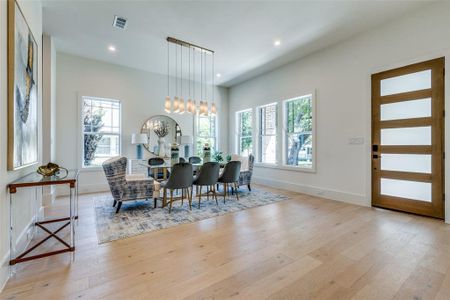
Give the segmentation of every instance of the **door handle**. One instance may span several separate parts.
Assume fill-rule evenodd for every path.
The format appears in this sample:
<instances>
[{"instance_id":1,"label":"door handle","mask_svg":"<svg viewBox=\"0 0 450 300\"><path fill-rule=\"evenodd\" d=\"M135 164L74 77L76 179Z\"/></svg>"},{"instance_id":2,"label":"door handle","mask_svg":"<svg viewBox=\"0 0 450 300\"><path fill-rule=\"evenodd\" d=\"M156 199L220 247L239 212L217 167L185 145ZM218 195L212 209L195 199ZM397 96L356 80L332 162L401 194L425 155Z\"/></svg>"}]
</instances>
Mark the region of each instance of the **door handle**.
<instances>
[{"instance_id":1,"label":"door handle","mask_svg":"<svg viewBox=\"0 0 450 300\"><path fill-rule=\"evenodd\" d=\"M376 144L372 145L372 151L374 152L378 152L378 145L374 145Z\"/></svg>"}]
</instances>

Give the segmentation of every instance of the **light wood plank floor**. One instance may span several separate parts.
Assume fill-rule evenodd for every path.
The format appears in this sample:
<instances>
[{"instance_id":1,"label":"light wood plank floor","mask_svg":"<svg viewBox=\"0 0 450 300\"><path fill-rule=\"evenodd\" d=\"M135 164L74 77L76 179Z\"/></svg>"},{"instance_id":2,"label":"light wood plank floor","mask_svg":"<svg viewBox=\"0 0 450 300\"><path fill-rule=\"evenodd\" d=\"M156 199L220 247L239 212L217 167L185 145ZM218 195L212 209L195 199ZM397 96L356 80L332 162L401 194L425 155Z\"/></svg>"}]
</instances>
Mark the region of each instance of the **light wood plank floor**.
<instances>
[{"instance_id":1,"label":"light wood plank floor","mask_svg":"<svg viewBox=\"0 0 450 300\"><path fill-rule=\"evenodd\" d=\"M286 194L293 199L218 217L101 245L97 245L93 199L100 194L83 195L80 199L80 216L77 237L78 242L75 261L70 263L70 255L65 254L18 265L17 273L8 283L0 295L0 299L219 299L227 298L248 299L450 299L450 227L441 221L390 211L356 206L291 192L269 189L273 192ZM58 204L48 209L47 214L61 213L64 200L58 200Z\"/></svg>"}]
</instances>

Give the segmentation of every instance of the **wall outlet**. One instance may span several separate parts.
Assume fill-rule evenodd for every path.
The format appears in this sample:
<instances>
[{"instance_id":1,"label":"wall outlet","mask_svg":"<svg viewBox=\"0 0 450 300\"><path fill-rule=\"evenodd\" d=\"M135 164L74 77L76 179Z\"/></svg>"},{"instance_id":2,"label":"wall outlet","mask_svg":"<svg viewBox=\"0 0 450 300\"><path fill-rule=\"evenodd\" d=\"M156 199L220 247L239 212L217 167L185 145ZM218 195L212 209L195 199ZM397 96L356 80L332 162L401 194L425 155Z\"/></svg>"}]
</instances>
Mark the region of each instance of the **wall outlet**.
<instances>
[{"instance_id":1,"label":"wall outlet","mask_svg":"<svg viewBox=\"0 0 450 300\"><path fill-rule=\"evenodd\" d=\"M364 143L364 138L362 137L355 137L353 138L349 138L348 143L348 144L353 145L363 145Z\"/></svg>"}]
</instances>

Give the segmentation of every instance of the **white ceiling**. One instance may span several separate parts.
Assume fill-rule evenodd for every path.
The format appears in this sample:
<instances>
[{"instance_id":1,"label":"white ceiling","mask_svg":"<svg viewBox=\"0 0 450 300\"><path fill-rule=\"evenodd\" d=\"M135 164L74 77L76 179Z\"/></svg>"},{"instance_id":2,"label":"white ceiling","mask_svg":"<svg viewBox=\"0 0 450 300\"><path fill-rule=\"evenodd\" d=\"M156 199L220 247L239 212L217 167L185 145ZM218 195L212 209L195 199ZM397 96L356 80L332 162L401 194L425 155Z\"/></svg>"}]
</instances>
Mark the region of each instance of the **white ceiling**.
<instances>
[{"instance_id":1,"label":"white ceiling","mask_svg":"<svg viewBox=\"0 0 450 300\"><path fill-rule=\"evenodd\" d=\"M231 86L263 73L318 50L348 38L355 34L380 25L392 19L428 4L430 1L273 1L266 2L250 1L205 1L201 2L173 1L129 1L43 0L44 12L44 31L55 38L57 50L81 56L166 75L167 71L167 50L166 37L171 36L215 50L215 60L216 72L222 74L221 78L216 78L216 83L225 86ZM124 31L112 27L114 14L128 18L128 25ZM117 53L109 53L107 49L110 44L116 45ZM272 43L277 39L281 40L281 46L275 48Z\"/></svg>"}]
</instances>

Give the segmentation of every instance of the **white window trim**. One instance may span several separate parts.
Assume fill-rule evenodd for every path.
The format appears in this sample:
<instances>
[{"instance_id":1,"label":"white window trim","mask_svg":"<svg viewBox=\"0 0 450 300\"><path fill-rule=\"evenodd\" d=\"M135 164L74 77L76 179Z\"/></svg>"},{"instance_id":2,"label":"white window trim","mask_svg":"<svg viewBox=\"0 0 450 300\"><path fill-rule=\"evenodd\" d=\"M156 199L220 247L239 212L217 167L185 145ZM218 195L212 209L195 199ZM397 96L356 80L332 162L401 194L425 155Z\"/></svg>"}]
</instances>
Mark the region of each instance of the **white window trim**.
<instances>
[{"instance_id":1,"label":"white window trim","mask_svg":"<svg viewBox=\"0 0 450 300\"><path fill-rule=\"evenodd\" d=\"M198 130L198 117L211 117L209 116L200 116L196 114L193 116L194 120L193 124L194 136L193 153L198 156L197 147L196 147L198 139L197 128ZM214 147L211 147L216 151L221 151L217 149L219 149L218 130L218 116L217 113L214 117L215 122L215 126L214 127L215 129L214 136L215 143Z\"/></svg>"},{"instance_id":2,"label":"white window trim","mask_svg":"<svg viewBox=\"0 0 450 300\"><path fill-rule=\"evenodd\" d=\"M259 162L259 145L260 141L259 136L259 128L260 124L259 119L259 108L270 105L275 103L279 103L283 104L284 101L301 97L302 96L289 95L289 97L282 97L286 100L283 100L256 107L255 117L253 121L256 129L253 136L254 140L254 149L255 161L254 166L258 168L265 168L282 170L305 173L317 173L317 145L316 143L317 139L316 122L317 94L315 89L311 92L298 92L297 95L312 95L312 114L313 118L312 125L312 148L313 146L312 155L312 168L301 168L301 167L285 165L283 156L285 151L285 137L284 133L285 127L284 123L285 119L283 108L281 119L283 122L283 126L278 126L278 121L280 114L280 110L277 109L277 134L282 136L281 146L277 138L277 164L263 163ZM278 157L281 151L281 161Z\"/></svg>"},{"instance_id":3,"label":"white window trim","mask_svg":"<svg viewBox=\"0 0 450 300\"><path fill-rule=\"evenodd\" d=\"M267 104L256 107L256 116L255 118L257 126L255 144L256 148L255 155L256 160L255 161L255 166L268 167L276 167L280 162L278 153L279 143L278 132L279 134L279 113L278 102L272 102ZM261 139L262 135L260 134L261 130L261 120L260 111L261 109L272 105L276 105L276 119L275 123L276 129L275 139L276 137L275 158L275 162L273 163L261 162L262 157L262 153L260 153Z\"/></svg>"},{"instance_id":4,"label":"white window trim","mask_svg":"<svg viewBox=\"0 0 450 300\"><path fill-rule=\"evenodd\" d=\"M308 93L295 97L287 99L282 101L282 112L283 114L282 119L283 123L282 130L282 146L281 153L282 158L280 168L288 170L294 170L308 172L316 172L316 124L315 126L316 118L316 100L315 93L314 92ZM287 140L287 131L286 124L287 116L286 103L290 101L303 98L311 95L311 101L312 129L311 133L312 137L312 154L311 152L312 159L312 163L311 168L307 168L300 166L292 166L286 164Z\"/></svg>"},{"instance_id":5,"label":"white window trim","mask_svg":"<svg viewBox=\"0 0 450 300\"><path fill-rule=\"evenodd\" d=\"M253 110L254 109L249 108L249 109L240 110L235 113L235 123L236 133L235 131L236 137L235 150L238 155L240 155L240 152L241 140L244 136L241 136L240 124L240 114L247 112L251 112L252 114L252 121L251 119L252 127L252 132L250 136L245 136L246 138L251 137L252 141L252 154L254 155L255 150L254 143L255 128L254 125L255 114Z\"/></svg>"},{"instance_id":6,"label":"white window trim","mask_svg":"<svg viewBox=\"0 0 450 300\"><path fill-rule=\"evenodd\" d=\"M84 154L84 125L82 120L83 114L83 110L84 98L89 98L113 102L118 102L120 107L119 112L119 123L120 129L118 134L119 136L119 155L122 155L122 146L123 142L122 129L122 104L120 100L109 98L93 96L79 96L78 107L78 114L77 114L79 126L78 144L77 163L79 169L83 172L94 172L103 170L101 166L84 166L83 160Z\"/></svg>"}]
</instances>

